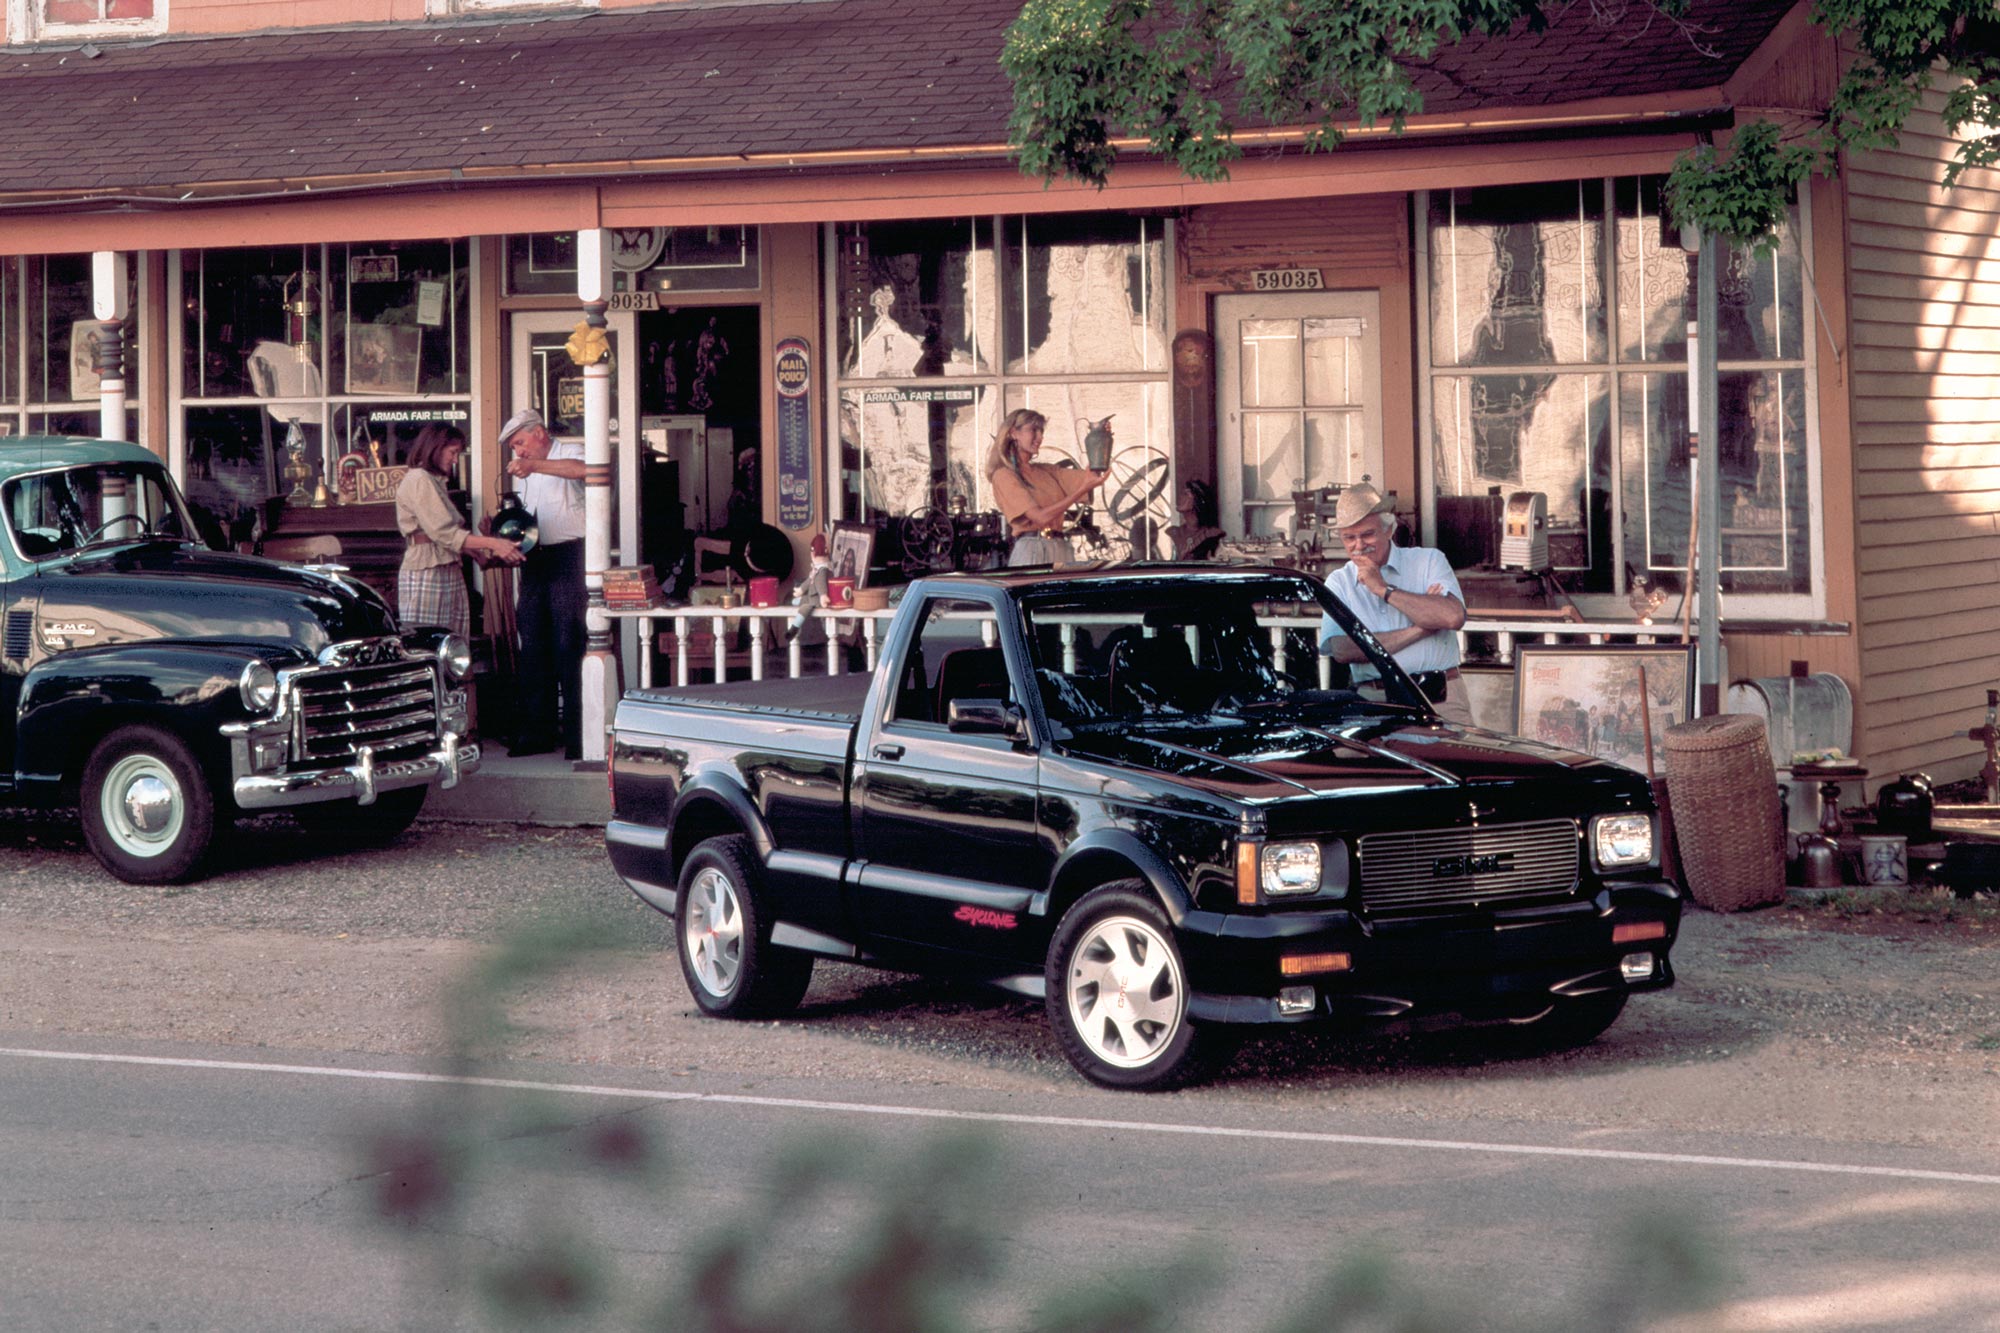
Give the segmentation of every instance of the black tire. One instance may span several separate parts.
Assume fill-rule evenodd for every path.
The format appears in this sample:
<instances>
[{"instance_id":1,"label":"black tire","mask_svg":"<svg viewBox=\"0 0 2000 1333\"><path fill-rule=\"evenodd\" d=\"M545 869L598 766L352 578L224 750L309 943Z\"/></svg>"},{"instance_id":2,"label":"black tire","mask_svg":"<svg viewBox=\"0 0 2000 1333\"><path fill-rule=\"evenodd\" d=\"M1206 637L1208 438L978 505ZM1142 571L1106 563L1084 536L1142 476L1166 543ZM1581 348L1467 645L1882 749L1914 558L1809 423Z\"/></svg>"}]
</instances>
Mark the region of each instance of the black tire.
<instances>
[{"instance_id":1,"label":"black tire","mask_svg":"<svg viewBox=\"0 0 2000 1333\"><path fill-rule=\"evenodd\" d=\"M134 884L172 884L195 877L211 847L215 824L215 801L200 765L186 743L171 732L151 726L128 726L109 733L95 748L85 766L81 789L81 823L90 852L117 878Z\"/></svg>"},{"instance_id":2,"label":"black tire","mask_svg":"<svg viewBox=\"0 0 2000 1333\"><path fill-rule=\"evenodd\" d=\"M1549 1008L1530 1018L1517 1021L1509 1030L1510 1038L1526 1052L1553 1053L1587 1046L1612 1026L1622 1013L1629 995L1624 989L1616 989L1580 997L1555 999Z\"/></svg>"},{"instance_id":3,"label":"black tire","mask_svg":"<svg viewBox=\"0 0 2000 1333\"><path fill-rule=\"evenodd\" d=\"M682 868L676 899L675 932L677 954L690 993L706 1015L728 1018L771 1017L795 1010L810 984L814 958L770 944L771 927L754 850L747 837L735 835L711 838L697 845Z\"/></svg>"},{"instance_id":4,"label":"black tire","mask_svg":"<svg viewBox=\"0 0 2000 1333\"><path fill-rule=\"evenodd\" d=\"M1188 1016L1189 988L1170 922L1140 880L1125 880L1106 885L1084 896L1064 914L1052 938L1045 968L1047 1014L1065 1056L1087 1080L1109 1089L1164 1091L1206 1077L1227 1055L1220 1033L1201 1030ZM1146 994L1134 997L1130 987L1142 983Z\"/></svg>"},{"instance_id":5,"label":"black tire","mask_svg":"<svg viewBox=\"0 0 2000 1333\"><path fill-rule=\"evenodd\" d=\"M336 837L346 844L365 847L378 847L389 843L408 829L421 812L429 793L428 786L404 788L379 793L375 801L365 807L348 800L315 803L291 808L290 814L303 828L315 836Z\"/></svg>"}]
</instances>

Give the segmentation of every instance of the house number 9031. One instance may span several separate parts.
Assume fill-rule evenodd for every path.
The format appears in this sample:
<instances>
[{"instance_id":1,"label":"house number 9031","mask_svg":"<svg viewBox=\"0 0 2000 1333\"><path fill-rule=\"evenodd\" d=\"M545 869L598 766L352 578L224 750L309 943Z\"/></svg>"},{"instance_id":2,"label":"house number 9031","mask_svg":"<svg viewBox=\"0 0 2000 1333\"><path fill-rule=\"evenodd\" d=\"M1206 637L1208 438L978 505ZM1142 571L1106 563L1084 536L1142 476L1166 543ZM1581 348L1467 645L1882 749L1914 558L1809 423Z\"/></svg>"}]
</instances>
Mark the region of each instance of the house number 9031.
<instances>
[{"instance_id":1,"label":"house number 9031","mask_svg":"<svg viewBox=\"0 0 2000 1333\"><path fill-rule=\"evenodd\" d=\"M1251 275L1255 291L1302 291L1323 289L1322 271L1317 268L1288 268L1277 269L1254 270Z\"/></svg>"}]
</instances>

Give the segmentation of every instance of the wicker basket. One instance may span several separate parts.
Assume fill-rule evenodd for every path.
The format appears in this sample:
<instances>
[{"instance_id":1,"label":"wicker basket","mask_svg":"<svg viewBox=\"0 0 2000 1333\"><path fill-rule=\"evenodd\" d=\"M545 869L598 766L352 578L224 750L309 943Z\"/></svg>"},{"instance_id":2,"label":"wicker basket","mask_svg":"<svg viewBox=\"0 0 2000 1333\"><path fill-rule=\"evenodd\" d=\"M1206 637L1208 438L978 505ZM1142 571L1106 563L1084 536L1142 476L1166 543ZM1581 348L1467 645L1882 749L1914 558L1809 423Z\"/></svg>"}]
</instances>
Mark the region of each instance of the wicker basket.
<instances>
[{"instance_id":1,"label":"wicker basket","mask_svg":"<svg viewBox=\"0 0 2000 1333\"><path fill-rule=\"evenodd\" d=\"M1664 748L1673 820L1687 891L1697 903L1717 911L1733 911L1783 901L1785 877L1779 798L1763 720L1749 714L1723 714L1690 720L1666 730Z\"/></svg>"}]
</instances>

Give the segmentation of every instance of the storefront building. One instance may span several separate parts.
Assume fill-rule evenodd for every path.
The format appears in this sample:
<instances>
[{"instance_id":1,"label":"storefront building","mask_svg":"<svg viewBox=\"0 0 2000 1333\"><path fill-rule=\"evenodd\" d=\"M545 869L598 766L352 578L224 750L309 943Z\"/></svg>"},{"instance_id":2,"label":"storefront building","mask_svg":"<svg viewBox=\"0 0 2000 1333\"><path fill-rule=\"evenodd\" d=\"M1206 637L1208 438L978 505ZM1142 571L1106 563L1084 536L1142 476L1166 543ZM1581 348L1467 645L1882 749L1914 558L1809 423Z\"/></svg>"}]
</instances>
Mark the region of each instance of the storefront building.
<instances>
[{"instance_id":1,"label":"storefront building","mask_svg":"<svg viewBox=\"0 0 2000 1333\"><path fill-rule=\"evenodd\" d=\"M169 40L119 45L135 27L32 25L0 90L31 145L0 187L0 427L98 433L92 254L126 257L126 434L161 452L233 541L332 533L363 563L396 559L380 506L339 504L357 475L394 462L425 422L458 421L476 441L463 480L478 513L497 503L504 462L491 439L508 412L533 404L565 435L586 433L586 377L564 348L580 320L600 318L609 342L608 562L665 565L754 524L778 529L796 553L837 524L868 524L885 574L997 561L984 459L999 420L1019 406L1048 416L1048 454L1084 462L1093 427L1108 428L1110 475L1086 541L1092 555L1167 555L1188 481L1212 485L1232 554L1311 558L1296 495L1366 477L1395 492L1414 529L1468 570L1482 563L1493 490L1545 495L1553 573L1592 616L1624 615L1636 592L1683 586L1689 554L1687 331L1693 268L1658 205L1661 175L1697 134L1726 130L1733 106L1811 105L1832 59L1788 5L1717 7L1713 59L1660 39L1584 31L1466 45L1439 57L1452 76L1402 136L1362 133L1337 152L1304 156L1271 131L1223 184L1194 185L1136 154L1102 193L1021 178L1001 142L1008 92L992 63L1013 4L969 3L941 16L868 0L827 5L534 7L434 3L422 14L369 11L324 29L231 36L226 6L141 7ZM1870 408L1856 405L1849 195L1823 182L1801 198L1774 254L1733 256L1720 279L1722 582L1731 676L1784 675L1794 661L1843 676L1896 723L1868 746L1948 771L1967 677L1869 689L1862 581L1908 563L1860 504ZM586 308L579 237L602 238L611 278L603 303Z\"/></svg>"}]
</instances>

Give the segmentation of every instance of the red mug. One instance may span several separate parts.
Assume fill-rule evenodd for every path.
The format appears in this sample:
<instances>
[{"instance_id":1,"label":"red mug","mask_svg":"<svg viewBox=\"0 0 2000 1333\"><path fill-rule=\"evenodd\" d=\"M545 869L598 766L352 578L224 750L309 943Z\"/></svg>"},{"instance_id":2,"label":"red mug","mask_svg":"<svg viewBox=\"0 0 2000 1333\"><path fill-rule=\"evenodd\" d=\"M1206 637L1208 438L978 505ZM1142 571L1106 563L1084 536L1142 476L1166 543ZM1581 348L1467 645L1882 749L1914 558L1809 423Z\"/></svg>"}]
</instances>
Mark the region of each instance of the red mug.
<instances>
[{"instance_id":1,"label":"red mug","mask_svg":"<svg viewBox=\"0 0 2000 1333\"><path fill-rule=\"evenodd\" d=\"M828 579L827 599L830 606L841 608L851 607L855 588L855 580L851 578L836 577Z\"/></svg>"}]
</instances>

